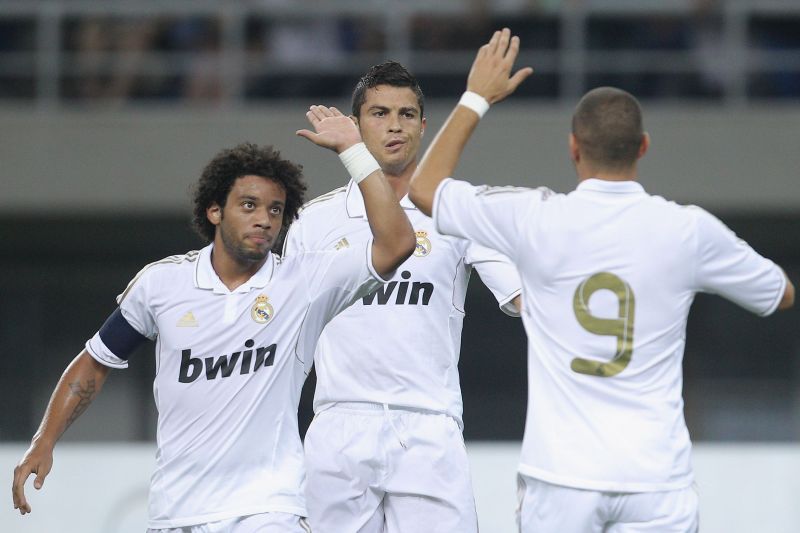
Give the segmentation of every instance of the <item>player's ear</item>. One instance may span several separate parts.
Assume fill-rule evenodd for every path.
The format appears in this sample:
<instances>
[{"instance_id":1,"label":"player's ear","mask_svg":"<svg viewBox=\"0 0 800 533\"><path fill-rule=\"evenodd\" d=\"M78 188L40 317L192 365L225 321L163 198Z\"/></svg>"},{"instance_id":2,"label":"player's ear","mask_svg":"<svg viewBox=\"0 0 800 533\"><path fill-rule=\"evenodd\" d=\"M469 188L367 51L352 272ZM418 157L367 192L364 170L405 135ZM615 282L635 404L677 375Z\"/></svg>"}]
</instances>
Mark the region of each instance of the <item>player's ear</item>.
<instances>
[{"instance_id":1,"label":"player's ear","mask_svg":"<svg viewBox=\"0 0 800 533\"><path fill-rule=\"evenodd\" d=\"M222 209L216 202L207 208L206 213L208 219L212 224L216 226L221 222L222 216Z\"/></svg>"},{"instance_id":2,"label":"player's ear","mask_svg":"<svg viewBox=\"0 0 800 533\"><path fill-rule=\"evenodd\" d=\"M576 163L580 161L580 152L577 140L574 134L570 132L569 137L569 150L570 156L572 161Z\"/></svg>"},{"instance_id":3,"label":"player's ear","mask_svg":"<svg viewBox=\"0 0 800 533\"><path fill-rule=\"evenodd\" d=\"M643 134L637 158L643 157L647 151L650 145L650 135L646 132Z\"/></svg>"},{"instance_id":4,"label":"player's ear","mask_svg":"<svg viewBox=\"0 0 800 533\"><path fill-rule=\"evenodd\" d=\"M420 135L421 137L425 135L424 134L426 127L426 118L424 117L422 117L421 122L421 128Z\"/></svg>"}]
</instances>

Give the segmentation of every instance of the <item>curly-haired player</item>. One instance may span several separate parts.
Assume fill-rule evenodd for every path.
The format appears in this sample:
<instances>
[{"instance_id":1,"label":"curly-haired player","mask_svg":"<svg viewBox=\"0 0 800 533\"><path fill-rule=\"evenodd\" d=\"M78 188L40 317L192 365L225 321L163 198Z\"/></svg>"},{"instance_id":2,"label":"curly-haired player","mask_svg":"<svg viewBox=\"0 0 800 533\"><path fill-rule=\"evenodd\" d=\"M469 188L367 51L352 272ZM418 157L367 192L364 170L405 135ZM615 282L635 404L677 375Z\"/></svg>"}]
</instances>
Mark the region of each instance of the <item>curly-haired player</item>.
<instances>
[{"instance_id":1,"label":"curly-haired player","mask_svg":"<svg viewBox=\"0 0 800 533\"><path fill-rule=\"evenodd\" d=\"M297 426L297 410L301 386L311 366L314 347L324 325L355 300L377 287L414 250L413 230L376 164L362 157L354 167L370 211L381 215L370 219L373 238L362 246L327 253L303 254L282 261L270 252L283 227L295 218L305 190L300 167L282 158L273 148L244 144L221 152L207 165L197 186L194 201L194 221L199 233L211 242L203 250L172 256L144 267L117 299L119 306L62 374L34 440L14 472L13 502L23 515L31 510L23 492L26 479L35 472L34 487L40 489L52 466L54 444L70 424L85 410L102 387L110 368L125 368L134 349L147 339L156 340L157 371L154 388L158 414L156 467L151 479L148 528L164 533L306 531L303 454ZM315 105L307 115L317 133L304 130L297 133L347 156L366 152L354 123L336 111Z\"/></svg>"}]
</instances>

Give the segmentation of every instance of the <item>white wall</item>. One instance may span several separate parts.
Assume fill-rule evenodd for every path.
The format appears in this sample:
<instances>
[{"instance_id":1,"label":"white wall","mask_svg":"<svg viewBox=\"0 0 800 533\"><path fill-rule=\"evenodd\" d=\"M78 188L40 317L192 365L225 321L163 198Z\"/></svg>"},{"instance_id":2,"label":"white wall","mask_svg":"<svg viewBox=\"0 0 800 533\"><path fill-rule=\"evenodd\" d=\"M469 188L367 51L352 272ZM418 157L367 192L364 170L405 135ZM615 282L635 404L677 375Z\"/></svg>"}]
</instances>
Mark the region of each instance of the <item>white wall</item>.
<instances>
[{"instance_id":1,"label":"white wall","mask_svg":"<svg viewBox=\"0 0 800 533\"><path fill-rule=\"evenodd\" d=\"M0 108L0 206L5 212L102 211L107 212L188 210L188 191L203 167L218 150L245 141L274 144L287 157L304 165L313 197L345 183L345 173L333 154L294 135L295 130L306 127L304 112L310 102L299 101L242 110L209 111L148 108L134 111L35 112ZM759 209L795 210L800 203L800 151L797 144L797 126L800 122L800 107L733 110L719 108L645 107L645 124L652 137L652 147L641 166L640 179L649 191L686 203L696 203L712 209L754 210ZM457 176L481 183L549 186L562 193L572 189L576 181L565 149L572 109L557 106L527 104L511 101L496 106L483 120L462 161ZM432 139L453 102L429 102L427 139ZM347 102L325 102L345 107Z\"/></svg>"},{"instance_id":2,"label":"white wall","mask_svg":"<svg viewBox=\"0 0 800 533\"><path fill-rule=\"evenodd\" d=\"M21 517L12 507L10 491L5 493L6 500L0 507L0 531L6 533L141 533L145 530L147 486L153 462L154 444L77 445L65 444L57 449L53 470L41 491L32 489L32 477L26 487L33 510L32 514ZM753 445L699 444L695 447L694 460L701 501L701 523L703 533L795 533L800 530L800 475L800 445ZM515 532L516 481L515 476L519 443L468 443L476 497L482 533ZM24 445L0 445L0 473L4 472L9 486L14 466L25 450Z\"/></svg>"}]
</instances>

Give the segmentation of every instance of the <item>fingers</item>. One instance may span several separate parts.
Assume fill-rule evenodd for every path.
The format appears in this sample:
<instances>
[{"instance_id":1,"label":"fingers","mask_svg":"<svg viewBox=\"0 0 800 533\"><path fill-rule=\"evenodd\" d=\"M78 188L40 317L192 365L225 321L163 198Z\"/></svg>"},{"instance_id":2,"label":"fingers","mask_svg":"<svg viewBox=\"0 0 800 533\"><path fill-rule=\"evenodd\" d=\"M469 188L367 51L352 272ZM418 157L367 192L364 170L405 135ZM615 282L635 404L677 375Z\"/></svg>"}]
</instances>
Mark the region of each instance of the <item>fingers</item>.
<instances>
[{"instance_id":1,"label":"fingers","mask_svg":"<svg viewBox=\"0 0 800 533\"><path fill-rule=\"evenodd\" d=\"M30 475L32 473L30 467L24 467L21 465L15 468L12 489L12 496L15 509L19 509L20 513L23 514L29 513L31 509L26 499L24 491L24 485L27 479Z\"/></svg>"},{"instance_id":2,"label":"fingers","mask_svg":"<svg viewBox=\"0 0 800 533\"><path fill-rule=\"evenodd\" d=\"M490 40L487 46L487 51L492 54L496 53L500 42L501 31L495 31Z\"/></svg>"},{"instance_id":3,"label":"fingers","mask_svg":"<svg viewBox=\"0 0 800 533\"><path fill-rule=\"evenodd\" d=\"M340 116L342 112L340 112L334 108L329 108L325 106L319 105L312 105L307 113L307 117L310 115L314 117L316 120L320 121L328 117L336 116Z\"/></svg>"},{"instance_id":4,"label":"fingers","mask_svg":"<svg viewBox=\"0 0 800 533\"><path fill-rule=\"evenodd\" d=\"M506 57L509 46L509 42L511 38L511 33L509 28L503 28L499 33L497 51L501 57Z\"/></svg>"}]
</instances>

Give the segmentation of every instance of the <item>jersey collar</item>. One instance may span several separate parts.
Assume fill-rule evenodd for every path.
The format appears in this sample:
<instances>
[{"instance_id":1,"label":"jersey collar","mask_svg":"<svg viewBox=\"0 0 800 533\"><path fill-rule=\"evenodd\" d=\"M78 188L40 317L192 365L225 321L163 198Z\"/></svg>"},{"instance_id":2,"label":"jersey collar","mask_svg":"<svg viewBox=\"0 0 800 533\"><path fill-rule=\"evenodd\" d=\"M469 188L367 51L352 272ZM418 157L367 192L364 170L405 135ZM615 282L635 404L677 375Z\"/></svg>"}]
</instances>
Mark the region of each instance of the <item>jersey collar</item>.
<instances>
[{"instance_id":1,"label":"jersey collar","mask_svg":"<svg viewBox=\"0 0 800 533\"><path fill-rule=\"evenodd\" d=\"M594 178L589 178L579 183L576 190L581 191L587 191L622 194L639 193L645 193L644 189L641 184L633 180L619 181L611 181Z\"/></svg>"},{"instance_id":2,"label":"jersey collar","mask_svg":"<svg viewBox=\"0 0 800 533\"><path fill-rule=\"evenodd\" d=\"M238 293L245 293L254 288L263 288L271 279L274 269L275 257L270 251L264 264L248 281L231 291L224 285L214 270L211 261L211 255L213 248L213 242L200 251L200 255L195 267L195 286L201 289L211 290L215 293L223 294Z\"/></svg>"},{"instance_id":3,"label":"jersey collar","mask_svg":"<svg viewBox=\"0 0 800 533\"><path fill-rule=\"evenodd\" d=\"M363 197L358 186L351 180L348 184L346 194L346 207L347 213L350 218L365 218L366 212ZM400 200L400 204L403 209L412 210L417 210L416 206L412 203L407 194Z\"/></svg>"}]
</instances>

